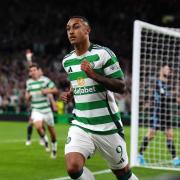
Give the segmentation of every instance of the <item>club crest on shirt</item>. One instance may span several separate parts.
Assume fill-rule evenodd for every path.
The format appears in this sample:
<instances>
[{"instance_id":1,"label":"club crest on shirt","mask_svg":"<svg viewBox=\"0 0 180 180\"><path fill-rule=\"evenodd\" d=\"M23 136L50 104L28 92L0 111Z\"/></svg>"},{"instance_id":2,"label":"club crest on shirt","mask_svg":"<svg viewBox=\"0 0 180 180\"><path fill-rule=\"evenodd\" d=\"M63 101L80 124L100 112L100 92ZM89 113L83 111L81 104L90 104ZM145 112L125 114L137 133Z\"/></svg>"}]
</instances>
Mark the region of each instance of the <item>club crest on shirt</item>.
<instances>
[{"instance_id":1,"label":"club crest on shirt","mask_svg":"<svg viewBox=\"0 0 180 180\"><path fill-rule=\"evenodd\" d=\"M78 78L77 79L77 84L80 86L84 86L85 85L85 81L84 78L80 77Z\"/></svg>"}]
</instances>

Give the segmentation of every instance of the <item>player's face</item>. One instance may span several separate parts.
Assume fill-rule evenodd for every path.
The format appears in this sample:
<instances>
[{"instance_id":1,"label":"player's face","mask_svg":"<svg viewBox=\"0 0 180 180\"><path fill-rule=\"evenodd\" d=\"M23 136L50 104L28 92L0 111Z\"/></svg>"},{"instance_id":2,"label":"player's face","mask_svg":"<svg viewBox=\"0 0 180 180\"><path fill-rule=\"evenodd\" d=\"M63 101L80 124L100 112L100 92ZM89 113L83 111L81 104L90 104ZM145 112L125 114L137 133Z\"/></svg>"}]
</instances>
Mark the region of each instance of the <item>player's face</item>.
<instances>
[{"instance_id":1,"label":"player's face","mask_svg":"<svg viewBox=\"0 0 180 180\"><path fill-rule=\"evenodd\" d=\"M170 75L171 71L169 66L164 66L163 69L163 75L167 77Z\"/></svg>"},{"instance_id":2,"label":"player's face","mask_svg":"<svg viewBox=\"0 0 180 180\"><path fill-rule=\"evenodd\" d=\"M66 26L68 38L71 44L73 45L80 44L82 42L86 41L89 36L90 28L82 19L78 18L72 18L72 20L71 18L67 24L67 28Z\"/></svg>"},{"instance_id":3,"label":"player's face","mask_svg":"<svg viewBox=\"0 0 180 180\"><path fill-rule=\"evenodd\" d=\"M32 78L34 79L38 79L39 77L39 69L35 67L31 67L33 68L30 68L30 72L28 73L30 73Z\"/></svg>"}]
</instances>

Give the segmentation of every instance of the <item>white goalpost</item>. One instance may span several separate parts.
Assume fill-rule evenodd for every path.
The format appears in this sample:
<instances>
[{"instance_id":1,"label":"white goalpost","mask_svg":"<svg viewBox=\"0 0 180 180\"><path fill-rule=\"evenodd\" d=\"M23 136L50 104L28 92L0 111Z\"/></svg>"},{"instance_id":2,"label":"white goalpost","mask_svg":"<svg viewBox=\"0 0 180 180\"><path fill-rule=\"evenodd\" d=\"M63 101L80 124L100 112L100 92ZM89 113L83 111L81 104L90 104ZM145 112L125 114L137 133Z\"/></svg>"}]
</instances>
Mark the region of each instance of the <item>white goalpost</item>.
<instances>
[{"instance_id":1,"label":"white goalpost","mask_svg":"<svg viewBox=\"0 0 180 180\"><path fill-rule=\"evenodd\" d=\"M164 110L162 116L164 121L169 121L170 127L173 133L173 141L176 151L176 156L180 158L180 102L177 101L180 99L180 32L177 30L164 27L161 27L137 20L134 22L133 55L133 63L132 86L131 121L131 155L130 160L131 166L140 166L154 168L180 170L180 166L174 166L172 162L172 155L167 146L167 139L165 134L166 130L157 130L154 137L148 144L143 153L143 156L146 162L144 165L139 165L138 160L139 150L142 145L143 138L146 136L148 131L151 126L152 108L156 108L154 99L152 98L159 74L160 68L165 64L170 65L171 73L168 82L171 89L171 98L166 103L168 104L167 109ZM160 110L162 114L161 107L158 107Z\"/></svg>"}]
</instances>

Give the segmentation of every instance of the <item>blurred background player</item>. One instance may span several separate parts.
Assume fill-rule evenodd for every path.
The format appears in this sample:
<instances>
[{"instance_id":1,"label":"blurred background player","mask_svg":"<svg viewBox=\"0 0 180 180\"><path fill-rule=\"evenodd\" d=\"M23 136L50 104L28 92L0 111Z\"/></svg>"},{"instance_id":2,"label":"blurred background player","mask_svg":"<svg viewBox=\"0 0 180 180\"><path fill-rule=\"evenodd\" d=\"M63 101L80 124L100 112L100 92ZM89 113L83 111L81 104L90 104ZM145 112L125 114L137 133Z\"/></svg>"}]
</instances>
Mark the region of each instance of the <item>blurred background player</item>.
<instances>
[{"instance_id":1,"label":"blurred background player","mask_svg":"<svg viewBox=\"0 0 180 180\"><path fill-rule=\"evenodd\" d=\"M172 118L171 109L172 109L171 105L174 101L174 103L178 103L180 102L179 98L173 98L174 94L172 89L172 85L169 82L169 78L171 74L171 70L169 65L168 64L164 64L160 69L158 78L150 96L152 96L151 101L152 102L147 104L150 106L151 117L150 118L150 127L147 133L142 142L139 152L138 160L139 164L144 165L146 164L146 162L143 155L145 150L148 146L149 142L153 139L156 134L157 130L160 130L164 132L166 136L167 142L167 147L172 156L172 162L174 166L176 166L180 165L180 160L176 155L176 150L173 139Z\"/></svg>"},{"instance_id":2,"label":"blurred background player","mask_svg":"<svg viewBox=\"0 0 180 180\"><path fill-rule=\"evenodd\" d=\"M25 144L28 146L31 145L31 139L33 128L33 122L31 118L31 111L30 104L28 104L29 106L28 105L29 111L28 125L27 128L27 139ZM32 63L33 51L32 53L31 49L27 49L25 53L26 58L28 66L32 65L33 61ZM42 70L43 69L39 68L39 76L42 76L43 74ZM44 145L44 142L42 138L40 138L40 142L39 140L40 145ZM31 78L31 75L29 70L29 78ZM52 96L51 97L52 100L53 96L49 94L48 96ZM45 126L43 126L44 130L45 132ZM48 140L48 138L46 135L46 139Z\"/></svg>"},{"instance_id":3,"label":"blurred background player","mask_svg":"<svg viewBox=\"0 0 180 180\"><path fill-rule=\"evenodd\" d=\"M31 118L31 110L29 105L29 117L27 129L27 139L25 144L28 146L31 145L31 140L33 129L33 122ZM51 106L53 112L56 112L57 110L57 105L53 95L52 94L48 94L48 96ZM41 68L39 68L39 76L43 76L43 72ZM40 138L39 143L41 145L45 145L43 140L44 139ZM44 132L46 130L45 125L43 125ZM30 61L29 65L33 63L30 60L29 63ZM48 139L48 138L45 134L47 141ZM29 72L29 77L31 77L30 73Z\"/></svg>"},{"instance_id":4,"label":"blurred background player","mask_svg":"<svg viewBox=\"0 0 180 180\"><path fill-rule=\"evenodd\" d=\"M52 146L52 150L51 157L55 159L57 152L57 148L56 135L54 125L54 119L52 111L50 105L48 94L56 94L59 92L56 88L54 83L48 78L39 73L39 66L34 63L29 66L29 69L31 77L31 78L27 80L26 85L26 100L29 101L31 100L31 106L32 110L31 114L31 118L35 127L43 140L47 151L49 151L49 147L47 138L46 138L44 129L43 127L44 123L46 123L51 137Z\"/></svg>"}]
</instances>

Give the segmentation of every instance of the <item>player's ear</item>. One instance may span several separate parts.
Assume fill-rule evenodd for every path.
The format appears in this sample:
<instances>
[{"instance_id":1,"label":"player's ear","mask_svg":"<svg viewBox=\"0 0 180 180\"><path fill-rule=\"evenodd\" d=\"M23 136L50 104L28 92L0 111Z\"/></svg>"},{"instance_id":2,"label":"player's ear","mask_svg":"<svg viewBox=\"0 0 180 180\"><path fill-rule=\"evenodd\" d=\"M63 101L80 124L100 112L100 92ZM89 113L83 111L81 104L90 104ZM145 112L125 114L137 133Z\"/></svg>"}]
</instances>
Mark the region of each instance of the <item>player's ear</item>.
<instances>
[{"instance_id":1,"label":"player's ear","mask_svg":"<svg viewBox=\"0 0 180 180\"><path fill-rule=\"evenodd\" d=\"M91 28L89 27L87 27L86 30L86 34L89 34L91 32Z\"/></svg>"}]
</instances>

